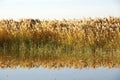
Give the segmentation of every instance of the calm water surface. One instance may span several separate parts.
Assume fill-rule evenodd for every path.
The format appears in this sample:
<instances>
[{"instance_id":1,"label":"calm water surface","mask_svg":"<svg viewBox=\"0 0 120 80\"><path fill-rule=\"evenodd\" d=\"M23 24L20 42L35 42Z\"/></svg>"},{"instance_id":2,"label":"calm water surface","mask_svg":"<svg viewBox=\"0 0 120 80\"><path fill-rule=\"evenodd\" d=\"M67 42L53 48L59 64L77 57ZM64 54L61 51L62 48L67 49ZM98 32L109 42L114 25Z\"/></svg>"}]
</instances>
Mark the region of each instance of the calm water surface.
<instances>
[{"instance_id":1,"label":"calm water surface","mask_svg":"<svg viewBox=\"0 0 120 80\"><path fill-rule=\"evenodd\" d=\"M79 69L69 68L53 69L44 68L40 67L41 68L33 68L29 69L25 68L20 68L12 69L10 68L0 69L0 80L120 80L120 69L118 68L110 68L112 69L105 68L101 68L103 67L94 69L90 68L92 69L87 68Z\"/></svg>"}]
</instances>

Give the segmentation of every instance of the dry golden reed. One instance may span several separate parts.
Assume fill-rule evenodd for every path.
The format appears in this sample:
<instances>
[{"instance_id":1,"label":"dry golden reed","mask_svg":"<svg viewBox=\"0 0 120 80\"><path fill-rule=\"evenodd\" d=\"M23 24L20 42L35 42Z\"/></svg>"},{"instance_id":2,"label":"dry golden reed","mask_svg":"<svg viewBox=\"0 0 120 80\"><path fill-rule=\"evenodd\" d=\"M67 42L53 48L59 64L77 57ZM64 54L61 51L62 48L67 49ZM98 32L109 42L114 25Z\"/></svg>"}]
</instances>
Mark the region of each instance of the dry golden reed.
<instances>
[{"instance_id":1,"label":"dry golden reed","mask_svg":"<svg viewBox=\"0 0 120 80\"><path fill-rule=\"evenodd\" d=\"M65 20L66 19L60 20L49 20L29 19L22 19L18 21L12 20L0 20L0 54L3 55L10 55L14 56L23 60L27 58L33 59L37 57L41 59L54 58L54 59L61 58L61 57L65 59L69 57L70 58L78 58L84 61L87 61L95 64L97 62L93 62L96 60L98 63L102 60L110 64L115 64L116 62L119 66L120 62L120 17L110 17L106 18L96 18L92 19L92 18L81 19L77 19ZM88 58L91 57L91 59Z\"/></svg>"}]
</instances>

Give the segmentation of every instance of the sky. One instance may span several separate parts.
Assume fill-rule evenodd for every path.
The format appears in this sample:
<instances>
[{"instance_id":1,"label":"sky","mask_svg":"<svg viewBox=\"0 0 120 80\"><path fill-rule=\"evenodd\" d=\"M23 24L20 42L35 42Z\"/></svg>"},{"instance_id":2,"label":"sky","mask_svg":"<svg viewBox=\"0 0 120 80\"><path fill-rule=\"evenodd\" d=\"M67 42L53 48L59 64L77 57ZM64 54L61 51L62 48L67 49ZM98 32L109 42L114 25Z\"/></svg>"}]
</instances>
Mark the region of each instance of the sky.
<instances>
[{"instance_id":1,"label":"sky","mask_svg":"<svg viewBox=\"0 0 120 80\"><path fill-rule=\"evenodd\" d=\"M81 18L92 17L104 17L113 16L117 17L120 16L120 0L0 0L0 19L12 19L27 18L31 18L48 19L61 19L65 18L70 19L77 18L77 19Z\"/></svg>"}]
</instances>

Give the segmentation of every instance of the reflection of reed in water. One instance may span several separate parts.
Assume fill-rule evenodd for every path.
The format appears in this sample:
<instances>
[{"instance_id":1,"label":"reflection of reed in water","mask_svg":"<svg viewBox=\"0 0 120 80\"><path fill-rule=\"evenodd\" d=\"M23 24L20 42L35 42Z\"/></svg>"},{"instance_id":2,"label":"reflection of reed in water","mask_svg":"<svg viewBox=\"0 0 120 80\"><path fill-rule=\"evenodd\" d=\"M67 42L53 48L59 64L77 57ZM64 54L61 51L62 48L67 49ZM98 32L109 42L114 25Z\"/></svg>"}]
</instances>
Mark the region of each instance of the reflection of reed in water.
<instances>
[{"instance_id":1,"label":"reflection of reed in water","mask_svg":"<svg viewBox=\"0 0 120 80\"><path fill-rule=\"evenodd\" d=\"M75 56L71 55L73 56L66 55L69 57L65 57L61 55L60 57L53 57L55 58L51 57L53 58L48 57L47 59L47 57L43 58L37 57L39 58L35 57L37 58L30 58L32 57L28 58L20 59L17 55L17 57L5 55L0 55L0 67L3 68L9 68L7 67L14 68L18 67L31 68L35 67L38 68L36 67L52 68L58 69L64 67L73 68L71 67L76 68L90 68L105 67L111 68L115 67L120 68L120 57L119 53L117 54L116 52L116 55L113 55L109 53L109 54L104 53L103 55L97 55L96 53L96 56L86 54L82 55L82 57L80 56L76 57L78 56Z\"/></svg>"}]
</instances>

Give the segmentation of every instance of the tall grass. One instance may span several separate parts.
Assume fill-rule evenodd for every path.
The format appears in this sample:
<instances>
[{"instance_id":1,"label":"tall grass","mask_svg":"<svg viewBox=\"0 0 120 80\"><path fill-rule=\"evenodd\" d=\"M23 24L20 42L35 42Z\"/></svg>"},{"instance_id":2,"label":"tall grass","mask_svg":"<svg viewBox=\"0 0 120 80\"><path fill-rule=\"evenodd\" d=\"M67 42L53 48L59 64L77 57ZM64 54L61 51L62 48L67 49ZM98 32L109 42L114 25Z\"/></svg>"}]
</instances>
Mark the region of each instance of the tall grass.
<instances>
[{"instance_id":1,"label":"tall grass","mask_svg":"<svg viewBox=\"0 0 120 80\"><path fill-rule=\"evenodd\" d=\"M115 52L120 50L120 17L110 17L106 18L99 18L91 19L93 18L82 19L64 20L66 19L60 20L43 20L41 21L37 19L22 19L18 21L10 20L1 20L0 23L0 51L5 54L8 53L13 53L14 55L21 56L26 56L26 58L28 54L32 56L58 56L62 54L64 55L65 54L69 55L70 54L80 55L80 56L85 53L97 54L95 53L97 52L101 52L101 54L104 52L110 52L114 51Z\"/></svg>"},{"instance_id":2,"label":"tall grass","mask_svg":"<svg viewBox=\"0 0 120 80\"><path fill-rule=\"evenodd\" d=\"M12 20L0 20L0 61L1 68L3 63L8 65L3 65L3 67L12 65L11 63L14 63L15 65L30 66L39 66L43 64L40 62L44 62L43 67L45 63L46 64L45 66L49 65L51 67L59 66L63 67L66 66L70 67L72 66L76 67L76 68L81 66L84 67L90 66L94 67L99 66L104 66L109 65L109 67L115 67L113 66L119 67L120 63L120 17L110 17L106 18L99 18L91 19L93 18L82 19L64 20L66 19L60 20L41 20L43 21L36 19L22 19L18 21ZM22 64L21 65L21 61L23 61ZM24 64L23 62L27 61ZM33 61L35 62L37 63L33 63ZM5 56L5 58L2 57Z\"/></svg>"}]
</instances>

